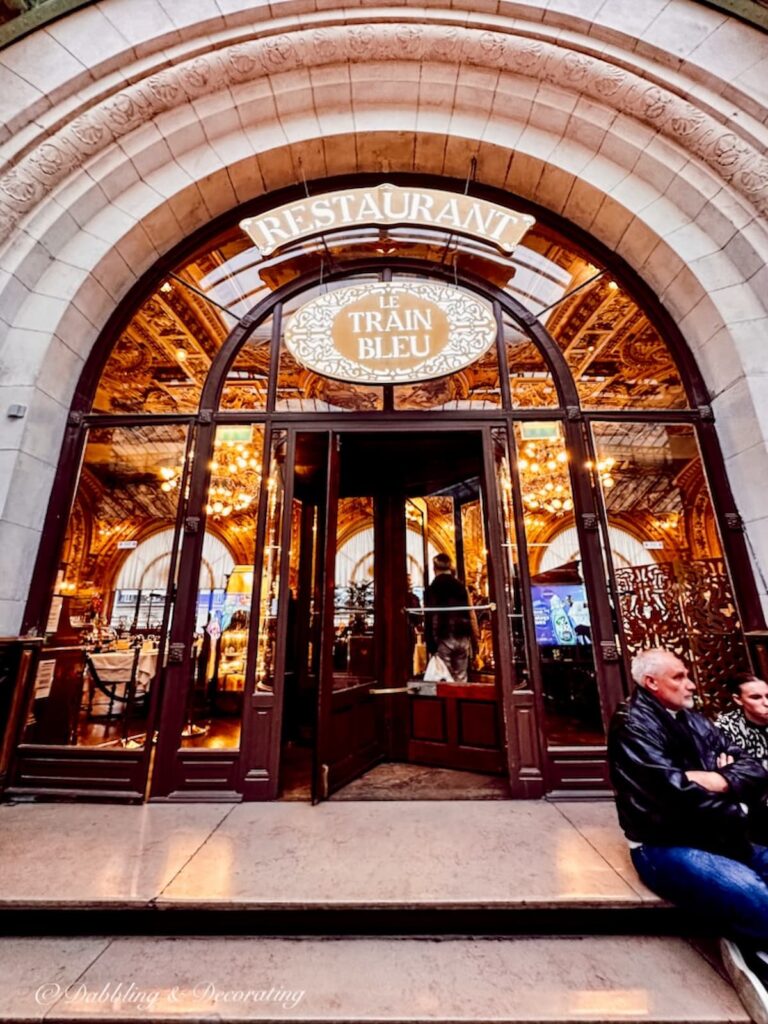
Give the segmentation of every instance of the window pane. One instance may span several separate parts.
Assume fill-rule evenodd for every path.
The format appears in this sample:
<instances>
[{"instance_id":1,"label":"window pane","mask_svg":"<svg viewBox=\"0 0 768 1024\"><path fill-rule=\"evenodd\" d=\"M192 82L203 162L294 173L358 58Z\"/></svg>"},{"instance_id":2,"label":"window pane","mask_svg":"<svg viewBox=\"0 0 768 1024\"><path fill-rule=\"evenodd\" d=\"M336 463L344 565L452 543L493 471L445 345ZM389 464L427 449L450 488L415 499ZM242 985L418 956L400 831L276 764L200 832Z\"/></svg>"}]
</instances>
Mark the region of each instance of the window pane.
<instances>
[{"instance_id":1,"label":"window pane","mask_svg":"<svg viewBox=\"0 0 768 1024\"><path fill-rule=\"evenodd\" d=\"M581 554L578 543L566 552L556 543L558 535L574 524L568 453L563 438L561 424L554 422L528 422L515 425L520 480L537 646L543 687L545 726L549 745L601 744L605 741L595 670L589 605L581 567Z\"/></svg>"},{"instance_id":2,"label":"window pane","mask_svg":"<svg viewBox=\"0 0 768 1024\"><path fill-rule=\"evenodd\" d=\"M211 462L211 474L205 510L206 524L198 586L197 606L192 647L193 664L187 701L187 720L182 733L181 747L231 749L239 747L252 600L256 534L263 462L263 427L258 424L220 426L216 433Z\"/></svg>"},{"instance_id":3,"label":"window pane","mask_svg":"<svg viewBox=\"0 0 768 1024\"><path fill-rule=\"evenodd\" d=\"M716 703L726 697L718 691L718 682L726 675L749 668L720 544L715 517L693 427L687 424L599 423L592 427L598 461L592 472L602 492L609 525L608 542L616 575L622 625L630 655L645 647L661 646L671 649L689 664L703 700Z\"/></svg>"},{"instance_id":4,"label":"window pane","mask_svg":"<svg viewBox=\"0 0 768 1024\"><path fill-rule=\"evenodd\" d=\"M319 413L324 412L373 411L383 409L383 389L379 386L365 386L332 379L318 374L301 366L281 342L276 399L276 411ZM319 284L288 301L283 308L283 331L290 322L291 316L302 306L317 296L332 289L378 280L378 275L360 275L340 281Z\"/></svg>"},{"instance_id":5,"label":"window pane","mask_svg":"<svg viewBox=\"0 0 768 1024\"><path fill-rule=\"evenodd\" d=\"M525 335L514 321L505 314L503 318L504 342L506 347L508 367L510 376L510 390L513 407L520 408L551 407L560 405L552 376L544 359L536 345Z\"/></svg>"},{"instance_id":6,"label":"window pane","mask_svg":"<svg viewBox=\"0 0 768 1024\"><path fill-rule=\"evenodd\" d=\"M262 563L260 567L261 577L260 603L258 613L258 635L255 680L255 690L270 691L274 690L277 644L278 606L280 593L281 538L284 504L287 437L286 431L276 431L272 436L269 476L267 481L266 500L267 504L265 536Z\"/></svg>"},{"instance_id":7,"label":"window pane","mask_svg":"<svg viewBox=\"0 0 768 1024\"><path fill-rule=\"evenodd\" d=\"M174 425L92 429L89 433L78 486L70 516L42 659L46 667L39 678L24 736L25 742L110 747L144 745L149 694L158 674L160 633L170 589L169 576L186 443L186 428Z\"/></svg>"},{"instance_id":8,"label":"window pane","mask_svg":"<svg viewBox=\"0 0 768 1024\"><path fill-rule=\"evenodd\" d=\"M513 657L513 684L517 689L529 688L531 684L527 668L525 629L519 571L519 554L516 540L513 490L506 430L498 428L492 431L494 456L499 486L498 496L501 507L502 544L504 557L502 565L503 578L506 592L509 621L508 626Z\"/></svg>"},{"instance_id":9,"label":"window pane","mask_svg":"<svg viewBox=\"0 0 768 1024\"><path fill-rule=\"evenodd\" d=\"M670 409L685 408L688 404L680 376L667 346L656 329L630 296L608 276L603 276L582 291L558 305L546 316L545 325L562 349L574 377L582 404L588 408L647 408Z\"/></svg>"},{"instance_id":10,"label":"window pane","mask_svg":"<svg viewBox=\"0 0 768 1024\"><path fill-rule=\"evenodd\" d=\"M270 315L255 329L239 352L229 369L222 394L220 407L225 410L262 411L266 409L269 374L273 321Z\"/></svg>"}]
</instances>

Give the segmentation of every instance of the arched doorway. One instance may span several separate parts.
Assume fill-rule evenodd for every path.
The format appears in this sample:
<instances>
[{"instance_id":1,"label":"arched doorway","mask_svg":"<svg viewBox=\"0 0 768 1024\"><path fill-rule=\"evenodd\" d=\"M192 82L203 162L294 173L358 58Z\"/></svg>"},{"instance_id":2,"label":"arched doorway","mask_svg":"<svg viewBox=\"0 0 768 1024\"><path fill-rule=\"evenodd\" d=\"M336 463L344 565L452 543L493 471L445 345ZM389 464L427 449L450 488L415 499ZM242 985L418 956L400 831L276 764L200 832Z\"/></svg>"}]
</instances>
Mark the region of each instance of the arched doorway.
<instances>
[{"instance_id":1,"label":"arched doorway","mask_svg":"<svg viewBox=\"0 0 768 1024\"><path fill-rule=\"evenodd\" d=\"M315 795L319 797L378 759L456 758L506 774L516 796L605 785L605 726L625 687L627 657L639 646L660 641L692 656L704 697L744 656L722 545L739 565L745 554L710 499L705 470L721 479L721 465L698 378L685 358L683 374L653 319L607 269L550 225L532 227L512 257L438 229L363 228L286 247L275 256L261 257L238 227L228 229L163 277L122 327L98 373L87 378L93 410L79 422L69 459L85 456L55 592L72 632L51 631L58 645L113 642L107 631L116 586L105 570L111 549L164 526L170 539L162 619L155 639L167 663L136 714L135 748L113 742L108 721L97 745L75 683L82 667L72 653L70 700L31 723L18 759L17 785L32 788L44 757L51 789L76 773L83 787L132 796L144 792L152 759L152 796L163 798L218 792L259 800L279 793L281 739L292 700L314 713ZM310 299L338 289L434 282L486 303L496 327L493 343L475 360L450 374L391 384L353 383L299 364L285 343L286 327ZM409 535L420 529L424 551L446 547L483 618L482 649L468 693L420 690L406 620ZM373 593L351 574L345 607L335 594L344 529L351 536L367 529L373 538ZM206 547L214 535L225 544L234 565L219 604L201 616ZM615 565L610 535L627 524L654 561ZM580 557L557 565L544 564L542 554L563 531L572 531ZM681 618L675 609L697 606L684 595L707 592L698 620ZM339 686L338 640L347 639L346 670L356 686ZM754 586L743 576L739 598L754 613ZM449 757L445 723L451 715L454 731ZM87 747L102 751L97 772ZM64 767L51 767L52 746Z\"/></svg>"}]
</instances>

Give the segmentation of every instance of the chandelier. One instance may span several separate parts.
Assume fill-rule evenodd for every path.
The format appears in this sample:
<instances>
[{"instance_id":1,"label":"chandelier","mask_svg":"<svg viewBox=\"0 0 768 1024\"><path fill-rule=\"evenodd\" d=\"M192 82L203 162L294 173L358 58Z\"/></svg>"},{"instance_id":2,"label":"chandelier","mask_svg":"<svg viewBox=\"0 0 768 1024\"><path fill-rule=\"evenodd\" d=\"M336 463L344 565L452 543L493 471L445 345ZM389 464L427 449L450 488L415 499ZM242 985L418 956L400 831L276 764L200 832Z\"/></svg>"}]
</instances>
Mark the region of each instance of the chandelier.
<instances>
[{"instance_id":1,"label":"chandelier","mask_svg":"<svg viewBox=\"0 0 768 1024\"><path fill-rule=\"evenodd\" d=\"M562 516L573 510L568 469L568 453L558 445L544 439L544 441L526 441L518 461L524 505L528 511L545 511L553 515Z\"/></svg>"},{"instance_id":2,"label":"chandelier","mask_svg":"<svg viewBox=\"0 0 768 1024\"><path fill-rule=\"evenodd\" d=\"M211 475L205 508L206 514L216 520L223 519L247 511L256 501L259 491L261 476L261 452L259 447L244 442L224 441L215 446L212 460L209 465ZM182 466L160 467L159 472L161 480L160 487L163 492L170 493L179 488L181 479Z\"/></svg>"},{"instance_id":3,"label":"chandelier","mask_svg":"<svg viewBox=\"0 0 768 1024\"><path fill-rule=\"evenodd\" d=\"M243 442L225 441L214 449L213 458L210 464L211 478L207 496L206 513L216 519L244 512L250 508L258 496L261 477L260 473L261 453L255 446Z\"/></svg>"}]
</instances>

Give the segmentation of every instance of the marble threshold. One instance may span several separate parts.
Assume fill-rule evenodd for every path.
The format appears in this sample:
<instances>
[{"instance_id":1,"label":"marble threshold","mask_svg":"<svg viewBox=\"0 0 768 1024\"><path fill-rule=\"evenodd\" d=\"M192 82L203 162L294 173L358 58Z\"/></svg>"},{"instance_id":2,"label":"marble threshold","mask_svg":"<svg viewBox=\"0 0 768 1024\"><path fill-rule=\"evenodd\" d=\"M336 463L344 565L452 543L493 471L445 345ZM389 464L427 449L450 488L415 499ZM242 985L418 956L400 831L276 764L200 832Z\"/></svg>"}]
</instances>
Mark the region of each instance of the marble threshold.
<instances>
[{"instance_id":1,"label":"marble threshold","mask_svg":"<svg viewBox=\"0 0 768 1024\"><path fill-rule=\"evenodd\" d=\"M0 909L238 909L249 910L378 908L382 909L649 908L665 906L636 877L611 802L484 801L326 803L315 807L298 803L121 805L48 803L0 805Z\"/></svg>"}]
</instances>

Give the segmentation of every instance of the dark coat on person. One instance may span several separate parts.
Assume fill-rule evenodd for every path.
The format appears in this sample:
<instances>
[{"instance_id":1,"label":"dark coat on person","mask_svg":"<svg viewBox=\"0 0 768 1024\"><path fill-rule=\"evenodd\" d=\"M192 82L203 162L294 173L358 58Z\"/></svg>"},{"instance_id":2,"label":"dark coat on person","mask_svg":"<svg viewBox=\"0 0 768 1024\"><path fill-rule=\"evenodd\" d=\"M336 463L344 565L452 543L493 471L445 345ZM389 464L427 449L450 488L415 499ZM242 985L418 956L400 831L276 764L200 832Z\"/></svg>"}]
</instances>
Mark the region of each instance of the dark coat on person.
<instances>
[{"instance_id":1,"label":"dark coat on person","mask_svg":"<svg viewBox=\"0 0 768 1024\"><path fill-rule=\"evenodd\" d=\"M435 653L440 640L472 636L473 631L470 611L425 612L425 643L429 653ZM426 589L424 597L424 608L440 608L457 607L468 608L470 603L467 588L451 573L438 573Z\"/></svg>"},{"instance_id":2,"label":"dark coat on person","mask_svg":"<svg viewBox=\"0 0 768 1024\"><path fill-rule=\"evenodd\" d=\"M748 852L749 810L757 807L768 790L768 773L758 761L733 744L703 715L685 709L672 714L647 690L638 686L628 701L617 709L610 726L608 748L611 778L615 791L620 823L629 841L654 845L693 847L742 859ZM725 794L712 793L685 777L687 770L718 771L730 784ZM717 768L717 757L722 753L732 756L735 763L722 768Z\"/></svg>"}]
</instances>

